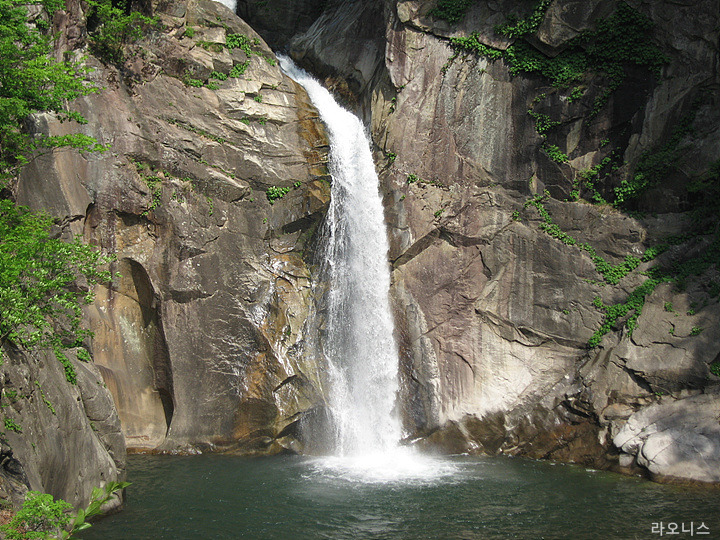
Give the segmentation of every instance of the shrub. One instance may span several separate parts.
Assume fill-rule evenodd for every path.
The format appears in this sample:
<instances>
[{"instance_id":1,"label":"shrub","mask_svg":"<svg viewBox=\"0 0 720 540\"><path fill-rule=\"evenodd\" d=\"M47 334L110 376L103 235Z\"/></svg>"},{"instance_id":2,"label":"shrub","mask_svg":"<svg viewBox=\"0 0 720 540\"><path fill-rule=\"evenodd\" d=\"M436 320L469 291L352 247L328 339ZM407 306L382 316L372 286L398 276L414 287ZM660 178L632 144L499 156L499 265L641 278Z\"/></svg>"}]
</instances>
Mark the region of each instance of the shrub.
<instances>
[{"instance_id":1,"label":"shrub","mask_svg":"<svg viewBox=\"0 0 720 540\"><path fill-rule=\"evenodd\" d=\"M274 204L275 200L282 198L291 191L289 187L285 187L271 186L266 191L266 196L270 204Z\"/></svg>"},{"instance_id":2,"label":"shrub","mask_svg":"<svg viewBox=\"0 0 720 540\"><path fill-rule=\"evenodd\" d=\"M126 14L124 8L127 0L119 2L119 6L114 5L110 0L88 0L89 5L92 9L88 16L89 20L96 19L99 24L95 30L90 34L89 42L91 51L100 59L109 63L121 63L125 60L124 45L139 40L147 31L160 25L159 19L148 17L139 12L135 11Z\"/></svg>"},{"instance_id":3,"label":"shrub","mask_svg":"<svg viewBox=\"0 0 720 540\"><path fill-rule=\"evenodd\" d=\"M111 499L115 493L131 485L126 482L109 482L104 489L94 488L92 492L90 503L86 509L81 509L74 515L70 512L73 506L61 499L55 500L51 495L33 491L29 491L21 508L6 525L0 525L0 529L8 540L51 540L56 539L65 540L74 538L74 533L87 529L92 526L85 519L100 513L103 505Z\"/></svg>"}]
</instances>

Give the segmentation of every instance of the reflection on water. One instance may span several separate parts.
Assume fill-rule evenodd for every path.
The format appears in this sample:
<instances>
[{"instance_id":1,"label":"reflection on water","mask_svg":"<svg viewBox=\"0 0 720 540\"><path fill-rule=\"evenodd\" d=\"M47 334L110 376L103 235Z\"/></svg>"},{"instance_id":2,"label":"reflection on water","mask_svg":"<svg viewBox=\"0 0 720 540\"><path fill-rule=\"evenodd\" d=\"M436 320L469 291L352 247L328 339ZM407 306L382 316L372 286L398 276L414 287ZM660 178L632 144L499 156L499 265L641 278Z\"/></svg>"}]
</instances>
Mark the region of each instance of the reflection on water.
<instances>
[{"instance_id":1,"label":"reflection on water","mask_svg":"<svg viewBox=\"0 0 720 540\"><path fill-rule=\"evenodd\" d=\"M297 456L253 459L213 455L189 457L139 456L129 457L129 487L126 511L103 520L81 536L85 539L213 539L236 538L269 539L543 539L652 539L660 536L650 533L654 522L705 523L712 534L700 538L720 538L720 490L668 486L578 467L508 458L423 458L428 476L392 476L392 459L382 474L370 473L360 465ZM687 532L670 538L690 538ZM399 471L403 461L394 462Z\"/></svg>"}]
</instances>

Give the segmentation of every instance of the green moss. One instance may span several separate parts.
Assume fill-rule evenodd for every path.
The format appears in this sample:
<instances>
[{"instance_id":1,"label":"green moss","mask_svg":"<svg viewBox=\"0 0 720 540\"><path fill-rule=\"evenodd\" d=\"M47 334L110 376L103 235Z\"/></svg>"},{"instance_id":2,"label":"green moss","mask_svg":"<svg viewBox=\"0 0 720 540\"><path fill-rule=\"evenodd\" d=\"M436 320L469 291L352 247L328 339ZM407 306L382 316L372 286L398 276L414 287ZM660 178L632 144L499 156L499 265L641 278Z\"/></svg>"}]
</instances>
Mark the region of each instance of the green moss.
<instances>
[{"instance_id":1,"label":"green moss","mask_svg":"<svg viewBox=\"0 0 720 540\"><path fill-rule=\"evenodd\" d=\"M475 0L438 0L436 7L432 9L428 14L432 17L445 20L451 23L456 23L463 19L467 11L475 2Z\"/></svg>"},{"instance_id":2,"label":"green moss","mask_svg":"<svg viewBox=\"0 0 720 540\"><path fill-rule=\"evenodd\" d=\"M538 74L548 79L554 86L563 88L582 79L589 72L606 74L610 81L605 91L599 96L594 105L593 114L597 113L607 100L610 94L622 84L626 75L626 65L643 66L657 73L667 59L651 41L653 26L649 19L622 1L612 16L597 23L596 30L584 32L568 42L566 48L558 55L550 57L537 50L523 39L518 39L504 51L493 48L483 43L477 33L461 38L451 38L450 43L455 52L451 60L463 53L470 53L494 60L504 59L511 74ZM535 32L540 23L549 4L549 0L543 0L537 4L531 16L519 21L512 21L497 28L497 32L507 37L522 38ZM569 96L579 98L577 88Z\"/></svg>"}]
</instances>

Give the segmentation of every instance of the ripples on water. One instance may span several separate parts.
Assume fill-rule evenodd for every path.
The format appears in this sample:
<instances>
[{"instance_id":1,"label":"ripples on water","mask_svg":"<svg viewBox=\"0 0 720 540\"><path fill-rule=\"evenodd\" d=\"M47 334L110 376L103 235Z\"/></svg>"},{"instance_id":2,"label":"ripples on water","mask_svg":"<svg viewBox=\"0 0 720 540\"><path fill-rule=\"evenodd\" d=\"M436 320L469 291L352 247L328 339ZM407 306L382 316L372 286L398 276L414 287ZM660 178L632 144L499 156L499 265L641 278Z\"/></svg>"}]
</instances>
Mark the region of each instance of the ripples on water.
<instances>
[{"instance_id":1,"label":"ripples on water","mask_svg":"<svg viewBox=\"0 0 720 540\"><path fill-rule=\"evenodd\" d=\"M105 519L81 536L86 540L167 539L456 539L652 539L660 536L651 532L653 522L708 524L711 534L700 538L720 538L720 490L680 488L577 467L509 458L430 457L402 454L364 459L312 458L294 456L252 459L213 455L186 457L154 456L130 456L127 510ZM691 538L688 533L669 538Z\"/></svg>"}]
</instances>

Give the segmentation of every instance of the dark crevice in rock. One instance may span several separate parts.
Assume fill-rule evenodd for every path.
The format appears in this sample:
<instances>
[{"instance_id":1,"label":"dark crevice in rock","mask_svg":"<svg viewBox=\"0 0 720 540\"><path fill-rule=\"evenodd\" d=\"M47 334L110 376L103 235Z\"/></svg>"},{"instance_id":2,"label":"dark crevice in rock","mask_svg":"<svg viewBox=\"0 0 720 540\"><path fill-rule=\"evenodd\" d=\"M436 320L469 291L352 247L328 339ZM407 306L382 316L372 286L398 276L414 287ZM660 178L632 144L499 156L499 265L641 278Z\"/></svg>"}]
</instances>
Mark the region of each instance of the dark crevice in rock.
<instances>
[{"instance_id":1,"label":"dark crevice in rock","mask_svg":"<svg viewBox=\"0 0 720 540\"><path fill-rule=\"evenodd\" d=\"M202 299L210 298L215 294L210 292L197 290L176 290L172 289L169 291L170 299L173 301L182 304Z\"/></svg>"},{"instance_id":2,"label":"dark crevice in rock","mask_svg":"<svg viewBox=\"0 0 720 540\"><path fill-rule=\"evenodd\" d=\"M294 374L286 378L278 385L273 389L273 392L276 392L283 387L288 384L290 384L294 382L300 378L297 374Z\"/></svg>"},{"instance_id":3,"label":"dark crevice in rock","mask_svg":"<svg viewBox=\"0 0 720 540\"><path fill-rule=\"evenodd\" d=\"M392 261L393 270L407 263L417 256L435 242L440 237L440 229L433 229L432 231L421 238L414 243L398 257Z\"/></svg>"},{"instance_id":4,"label":"dark crevice in rock","mask_svg":"<svg viewBox=\"0 0 720 540\"><path fill-rule=\"evenodd\" d=\"M648 381L638 372L629 368L625 365L620 363L615 362L623 371L627 373L630 378L641 388L650 394L654 393L652 387Z\"/></svg>"}]
</instances>

